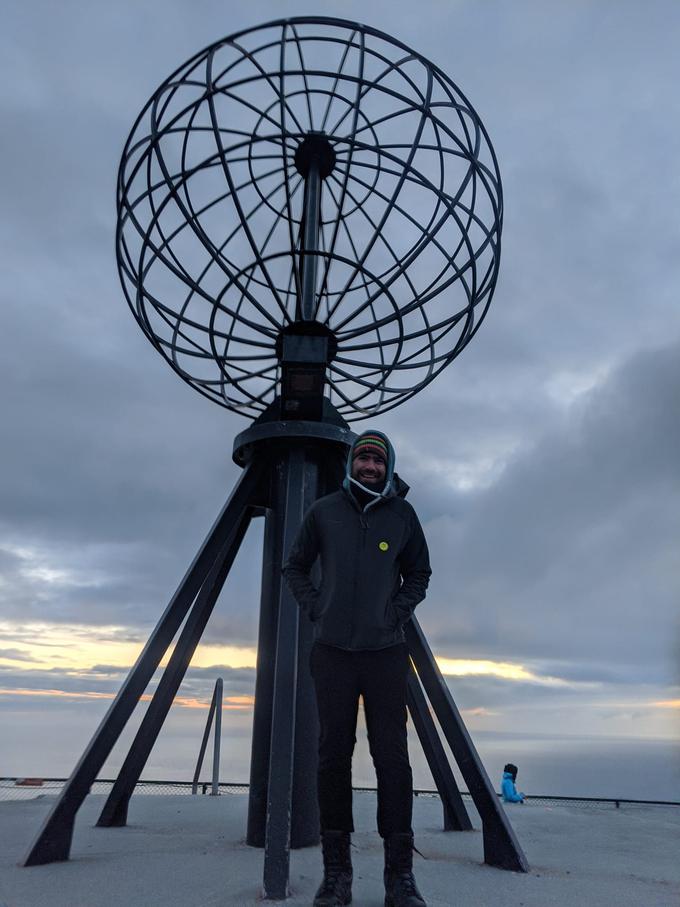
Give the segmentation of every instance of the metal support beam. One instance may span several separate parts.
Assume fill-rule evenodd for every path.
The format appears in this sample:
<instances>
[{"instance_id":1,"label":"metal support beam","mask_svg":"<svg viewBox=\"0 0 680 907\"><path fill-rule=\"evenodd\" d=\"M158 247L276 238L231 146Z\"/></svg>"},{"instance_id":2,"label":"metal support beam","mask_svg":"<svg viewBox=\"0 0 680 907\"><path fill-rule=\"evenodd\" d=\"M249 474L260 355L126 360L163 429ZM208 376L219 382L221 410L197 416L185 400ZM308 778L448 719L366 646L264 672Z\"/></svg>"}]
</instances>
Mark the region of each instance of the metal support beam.
<instances>
[{"instance_id":1,"label":"metal support beam","mask_svg":"<svg viewBox=\"0 0 680 907\"><path fill-rule=\"evenodd\" d=\"M215 685L197 761L196 767L192 781L192 795L197 795L199 778L214 716L217 709L221 714L222 704L222 697L223 683L222 678L218 678ZM213 762L213 794L216 795L216 787L219 781L215 769L219 761L219 749L217 743L218 734L216 729L216 737Z\"/></svg>"},{"instance_id":2,"label":"metal support beam","mask_svg":"<svg viewBox=\"0 0 680 907\"><path fill-rule=\"evenodd\" d=\"M272 476L271 508L267 511L264 538L262 582L255 699L251 756L248 819L246 842L252 846L265 847L266 833L274 687L278 618L281 611L281 568L287 552L284 545L288 495L288 450L280 446L274 452L271 468ZM290 839L290 848L308 847L318 843L320 823L315 783L318 759L318 716L313 686L309 669L309 655L312 643L312 627L308 620L298 620L296 704L296 718ZM304 445L304 477L302 487L302 514L327 487L327 473L341 458L334 450ZM337 470L333 467L332 489L338 488Z\"/></svg>"},{"instance_id":3,"label":"metal support beam","mask_svg":"<svg viewBox=\"0 0 680 907\"><path fill-rule=\"evenodd\" d=\"M284 900L288 894L291 812L294 764L298 660L299 609L293 596L281 577L280 583L279 606L273 692L267 814L263 879L264 895L267 899ZM316 465L306 460L305 451L299 447L288 450L284 470L286 481L285 506L281 515L283 519L283 552L289 552L305 511L305 489L315 485Z\"/></svg>"},{"instance_id":4,"label":"metal support beam","mask_svg":"<svg viewBox=\"0 0 680 907\"><path fill-rule=\"evenodd\" d=\"M336 161L335 151L324 132L310 130L295 151L295 165L305 182L303 206L302 233L300 240L300 289L301 297L298 301L296 320L313 321L316 316L316 289L318 265L319 239L321 223L321 204L322 182L333 171Z\"/></svg>"},{"instance_id":5,"label":"metal support beam","mask_svg":"<svg viewBox=\"0 0 680 907\"><path fill-rule=\"evenodd\" d=\"M318 159L313 155L310 160L308 172L305 179L304 218L304 231L303 235L301 289L302 293L301 308L302 321L310 321L314 319L316 304L316 285L318 265L318 252L321 190L321 179Z\"/></svg>"},{"instance_id":6,"label":"metal support beam","mask_svg":"<svg viewBox=\"0 0 680 907\"><path fill-rule=\"evenodd\" d=\"M213 754L211 796L219 796L219 781L221 738L222 717L223 695L223 683L222 678L218 678L216 684L214 693L215 705L215 728Z\"/></svg>"},{"instance_id":7,"label":"metal support beam","mask_svg":"<svg viewBox=\"0 0 680 907\"><path fill-rule=\"evenodd\" d=\"M227 502L216 520L139 657L43 824L23 861L23 866L36 865L68 859L76 814L160 662L217 558L231 527L241 519L244 509L252 503L261 477L261 466L253 464L245 469Z\"/></svg>"},{"instance_id":8,"label":"metal support beam","mask_svg":"<svg viewBox=\"0 0 680 907\"><path fill-rule=\"evenodd\" d=\"M295 731L290 843L293 849L318 845L320 838L320 819L317 792L319 721L316 697L310 670L310 659L313 642L313 624L307 617L299 619L296 694L296 726ZM302 517L321 493L320 487L323 471L317 463L318 452L312 461L308 449L304 468ZM312 570L312 579L318 586L320 582L320 571L318 562ZM286 557L289 549L284 549Z\"/></svg>"},{"instance_id":9,"label":"metal support beam","mask_svg":"<svg viewBox=\"0 0 680 907\"><path fill-rule=\"evenodd\" d=\"M414 616L405 626L406 639L413 662L439 723L456 760L483 823L484 862L508 870L526 872L529 868L526 858L484 768L418 622Z\"/></svg>"},{"instance_id":10,"label":"metal support beam","mask_svg":"<svg viewBox=\"0 0 680 907\"><path fill-rule=\"evenodd\" d=\"M271 734L272 708L278 610L278 593L280 588L283 540L279 527L280 515L273 506L266 512L265 518L257 657L255 694L251 751L249 793L246 842L249 846L264 847L265 841ZM272 492L274 497L278 489L278 483L273 477Z\"/></svg>"},{"instance_id":11,"label":"metal support beam","mask_svg":"<svg viewBox=\"0 0 680 907\"><path fill-rule=\"evenodd\" d=\"M171 656L101 813L97 825L103 827L126 825L129 802L196 649L204 631L251 520L251 510L248 506L230 529L224 546L212 567L198 595L176 643Z\"/></svg>"},{"instance_id":12,"label":"metal support beam","mask_svg":"<svg viewBox=\"0 0 680 907\"><path fill-rule=\"evenodd\" d=\"M472 830L472 825L430 712L415 669L412 662L408 680L407 701L409 711L442 802L444 817L444 831L465 831Z\"/></svg>"}]
</instances>

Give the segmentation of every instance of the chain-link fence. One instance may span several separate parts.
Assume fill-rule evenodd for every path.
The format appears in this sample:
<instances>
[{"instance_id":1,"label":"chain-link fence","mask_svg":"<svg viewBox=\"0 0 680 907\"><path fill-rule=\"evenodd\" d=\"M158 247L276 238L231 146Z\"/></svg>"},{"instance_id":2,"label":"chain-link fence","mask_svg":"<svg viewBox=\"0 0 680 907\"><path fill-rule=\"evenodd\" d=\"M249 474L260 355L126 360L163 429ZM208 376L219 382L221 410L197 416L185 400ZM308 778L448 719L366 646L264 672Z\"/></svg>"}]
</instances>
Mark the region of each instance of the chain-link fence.
<instances>
[{"instance_id":1,"label":"chain-link fence","mask_svg":"<svg viewBox=\"0 0 680 907\"><path fill-rule=\"evenodd\" d=\"M20 800L58 794L68 779L8 778L0 778L0 800ZM140 780L135 787L135 794L158 795L192 795L192 781L176 781ZM220 794L247 794L250 786L246 783L219 783ZM106 795L111 791L114 780L96 780L92 786L89 793ZM198 795L210 794L212 781L198 781Z\"/></svg>"},{"instance_id":2,"label":"chain-link fence","mask_svg":"<svg viewBox=\"0 0 680 907\"><path fill-rule=\"evenodd\" d=\"M624 806L680 806L680 801L637 800L620 798L569 797L552 795L532 795L526 797L527 803L556 806L604 807L617 808ZM67 779L13 778L0 778L0 800L21 800L59 794ZM148 795L192 795L192 783L188 781L175 781L141 780L136 786L134 793ZM228 782L219 784L219 794L247 794L249 787L248 783ZM98 780L93 784L90 792L94 794L109 794L114 780ZM209 795L212 787L211 781L198 781L198 795ZM415 797L439 798L438 791L418 789L414 791ZM376 793L375 788L353 788L356 793ZM463 800L471 802L471 794L462 791Z\"/></svg>"},{"instance_id":3,"label":"chain-link fence","mask_svg":"<svg viewBox=\"0 0 680 907\"><path fill-rule=\"evenodd\" d=\"M680 801L640 800L635 799L619 798L578 797L554 795L525 795L525 801L532 804L561 806L602 807L618 808L622 806L680 806ZM434 797L439 798L438 791L414 790L416 796ZM472 797L468 792L462 791L463 801L472 802Z\"/></svg>"}]
</instances>

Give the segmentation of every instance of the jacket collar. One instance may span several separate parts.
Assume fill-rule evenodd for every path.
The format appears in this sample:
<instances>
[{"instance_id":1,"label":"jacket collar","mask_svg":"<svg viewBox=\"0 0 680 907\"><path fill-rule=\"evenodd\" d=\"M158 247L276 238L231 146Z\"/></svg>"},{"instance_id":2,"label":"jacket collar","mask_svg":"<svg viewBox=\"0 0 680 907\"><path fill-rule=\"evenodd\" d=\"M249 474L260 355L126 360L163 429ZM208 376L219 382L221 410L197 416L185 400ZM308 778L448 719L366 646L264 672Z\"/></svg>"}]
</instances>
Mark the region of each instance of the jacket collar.
<instances>
[{"instance_id":1,"label":"jacket collar","mask_svg":"<svg viewBox=\"0 0 680 907\"><path fill-rule=\"evenodd\" d=\"M347 482L343 483L342 491L355 509L359 512L365 512L373 507L397 497L405 498L411 487L399 477L397 473L394 473L390 487L387 491L380 494L375 494L373 498L362 509L351 490L351 485Z\"/></svg>"}]
</instances>

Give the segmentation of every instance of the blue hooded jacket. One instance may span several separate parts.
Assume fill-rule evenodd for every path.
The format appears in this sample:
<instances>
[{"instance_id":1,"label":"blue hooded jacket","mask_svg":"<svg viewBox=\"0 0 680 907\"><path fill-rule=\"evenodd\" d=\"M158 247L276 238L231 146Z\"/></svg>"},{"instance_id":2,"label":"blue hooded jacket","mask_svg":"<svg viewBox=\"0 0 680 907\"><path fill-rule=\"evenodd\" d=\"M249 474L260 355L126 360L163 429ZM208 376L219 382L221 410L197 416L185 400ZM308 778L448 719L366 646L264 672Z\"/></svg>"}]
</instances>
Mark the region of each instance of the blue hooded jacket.
<instances>
[{"instance_id":1,"label":"blue hooded jacket","mask_svg":"<svg viewBox=\"0 0 680 907\"><path fill-rule=\"evenodd\" d=\"M503 775L501 787L501 792L504 802L524 802L524 793L517 792L513 777L513 775L509 772L504 772Z\"/></svg>"}]
</instances>

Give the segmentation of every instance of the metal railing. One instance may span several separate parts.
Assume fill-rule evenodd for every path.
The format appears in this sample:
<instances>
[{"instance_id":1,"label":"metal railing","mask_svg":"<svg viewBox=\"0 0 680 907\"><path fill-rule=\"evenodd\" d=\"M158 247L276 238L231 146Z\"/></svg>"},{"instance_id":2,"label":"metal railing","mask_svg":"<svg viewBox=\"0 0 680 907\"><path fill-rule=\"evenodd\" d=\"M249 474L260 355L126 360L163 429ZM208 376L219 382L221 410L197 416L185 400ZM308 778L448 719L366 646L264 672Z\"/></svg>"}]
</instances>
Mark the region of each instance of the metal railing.
<instances>
[{"instance_id":1,"label":"metal railing","mask_svg":"<svg viewBox=\"0 0 680 907\"><path fill-rule=\"evenodd\" d=\"M65 778L34 778L6 777L0 779L0 800L21 800L57 794L66 782ZM528 795L525 799L530 804L575 805L588 807L607 806L618 808L625 806L680 806L680 801L595 797L578 797L554 795ZM135 787L135 793L145 795L192 795L192 781L140 780ZM241 782L220 782L218 786L218 794L248 794L249 784ZM93 783L90 794L108 794L114 782L112 779L101 779ZM213 780L196 780L197 793L205 795L213 791ZM426 798L431 797L439 799L437 790L414 789L414 796ZM354 793L375 793L377 789L368 787L354 787ZM471 795L463 790L462 795L466 800L471 800Z\"/></svg>"},{"instance_id":2,"label":"metal railing","mask_svg":"<svg viewBox=\"0 0 680 907\"><path fill-rule=\"evenodd\" d=\"M680 806L680 801L650 800L623 798L616 798L550 795L525 795L525 801L537 804L548 803L555 805L571 805L588 806L611 805L618 809L622 805L676 806ZM430 796L439 797L438 791L414 790L414 796ZM462 797L472 799L471 795L463 790Z\"/></svg>"}]
</instances>

